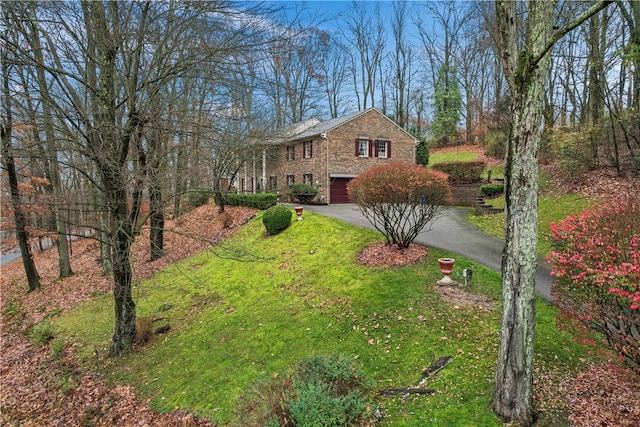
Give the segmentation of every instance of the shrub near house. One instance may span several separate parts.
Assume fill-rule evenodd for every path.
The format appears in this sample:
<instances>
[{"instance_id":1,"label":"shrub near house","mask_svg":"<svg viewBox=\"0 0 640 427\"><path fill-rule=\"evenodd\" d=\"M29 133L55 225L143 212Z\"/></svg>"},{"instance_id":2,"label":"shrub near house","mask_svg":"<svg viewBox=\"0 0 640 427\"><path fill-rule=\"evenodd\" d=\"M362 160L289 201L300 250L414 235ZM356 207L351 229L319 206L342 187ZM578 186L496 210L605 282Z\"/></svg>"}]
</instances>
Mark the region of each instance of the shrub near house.
<instances>
[{"instance_id":1,"label":"shrub near house","mask_svg":"<svg viewBox=\"0 0 640 427\"><path fill-rule=\"evenodd\" d=\"M413 164L398 162L394 162L386 165L375 167L359 175L349 184L348 189L350 199L359 206L360 210L373 226L385 236L388 244L395 244L401 249L408 247L426 225L441 215L444 211L444 205L451 203L451 193L446 174Z\"/></svg>"},{"instance_id":2,"label":"shrub near house","mask_svg":"<svg viewBox=\"0 0 640 427\"><path fill-rule=\"evenodd\" d=\"M303 203L310 203L317 194L319 190L312 185L304 183L293 183L289 185L292 195L298 202Z\"/></svg>"}]
</instances>

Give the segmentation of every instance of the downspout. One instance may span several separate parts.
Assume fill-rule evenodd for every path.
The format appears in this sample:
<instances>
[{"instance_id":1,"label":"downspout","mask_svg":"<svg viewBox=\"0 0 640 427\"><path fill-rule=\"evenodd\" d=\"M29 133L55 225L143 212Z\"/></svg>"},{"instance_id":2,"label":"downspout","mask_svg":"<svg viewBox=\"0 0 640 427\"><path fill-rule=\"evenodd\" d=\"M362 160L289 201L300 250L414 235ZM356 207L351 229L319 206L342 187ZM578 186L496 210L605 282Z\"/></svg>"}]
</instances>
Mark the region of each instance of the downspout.
<instances>
[{"instance_id":1,"label":"downspout","mask_svg":"<svg viewBox=\"0 0 640 427\"><path fill-rule=\"evenodd\" d=\"M326 203L330 205L330 187L329 164L329 142L326 133L321 133L321 137L325 140L326 146L326 180L325 191Z\"/></svg>"}]
</instances>

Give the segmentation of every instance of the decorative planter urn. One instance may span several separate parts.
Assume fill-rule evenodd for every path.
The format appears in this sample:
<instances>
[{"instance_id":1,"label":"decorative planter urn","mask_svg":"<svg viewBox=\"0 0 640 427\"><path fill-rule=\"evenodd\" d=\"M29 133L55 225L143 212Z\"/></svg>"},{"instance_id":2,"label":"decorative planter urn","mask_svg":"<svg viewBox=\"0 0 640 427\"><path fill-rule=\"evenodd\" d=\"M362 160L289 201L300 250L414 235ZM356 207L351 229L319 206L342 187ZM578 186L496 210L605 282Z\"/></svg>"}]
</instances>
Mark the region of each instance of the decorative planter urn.
<instances>
[{"instance_id":1,"label":"decorative planter urn","mask_svg":"<svg viewBox=\"0 0 640 427\"><path fill-rule=\"evenodd\" d=\"M455 259L451 258L439 258L438 261L440 268L441 272L444 277L436 282L440 285L446 286L447 285L453 285L458 284L448 276L452 275Z\"/></svg>"},{"instance_id":2,"label":"decorative planter urn","mask_svg":"<svg viewBox=\"0 0 640 427\"><path fill-rule=\"evenodd\" d=\"M299 220L303 220L302 214L303 210L303 207L294 207L294 209L298 218L297 217L298 222Z\"/></svg>"}]
</instances>

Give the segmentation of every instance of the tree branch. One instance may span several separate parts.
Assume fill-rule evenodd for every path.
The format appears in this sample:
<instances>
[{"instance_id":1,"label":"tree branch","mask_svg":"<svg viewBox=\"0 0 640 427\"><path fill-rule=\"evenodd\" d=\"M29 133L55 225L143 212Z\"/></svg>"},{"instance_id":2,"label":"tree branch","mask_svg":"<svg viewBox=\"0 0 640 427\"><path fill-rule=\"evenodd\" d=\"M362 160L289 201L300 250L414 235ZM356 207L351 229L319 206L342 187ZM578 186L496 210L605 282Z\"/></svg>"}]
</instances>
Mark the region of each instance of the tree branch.
<instances>
[{"instance_id":1,"label":"tree branch","mask_svg":"<svg viewBox=\"0 0 640 427\"><path fill-rule=\"evenodd\" d=\"M554 33L547 42L547 43L537 56L533 57L529 66L529 71L533 71L541 59L550 51L557 41L559 41L562 37L605 8L610 4L614 2L613 0L601 0L592 5L590 8L578 16L571 22Z\"/></svg>"}]
</instances>

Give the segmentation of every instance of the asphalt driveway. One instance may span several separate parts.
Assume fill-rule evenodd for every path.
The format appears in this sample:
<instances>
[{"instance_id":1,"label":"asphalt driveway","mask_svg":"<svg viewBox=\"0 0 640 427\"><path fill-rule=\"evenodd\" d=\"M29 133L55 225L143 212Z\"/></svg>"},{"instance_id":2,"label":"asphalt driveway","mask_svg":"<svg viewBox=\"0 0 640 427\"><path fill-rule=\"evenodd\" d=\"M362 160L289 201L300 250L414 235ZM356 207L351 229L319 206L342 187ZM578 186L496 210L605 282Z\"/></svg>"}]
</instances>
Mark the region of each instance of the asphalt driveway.
<instances>
[{"instance_id":1,"label":"asphalt driveway","mask_svg":"<svg viewBox=\"0 0 640 427\"><path fill-rule=\"evenodd\" d=\"M443 216L439 218L431 224L431 229L422 231L415 240L416 243L444 250L461 256L497 271L501 271L502 253L504 244L502 240L481 231L467 222L466 216L471 208L449 207ZM303 205L306 210L344 221L351 224L371 229L375 229L361 213L355 204L337 204L335 205ZM539 258L536 279L536 291L545 301L552 302L550 293L552 278L543 258Z\"/></svg>"}]
</instances>

